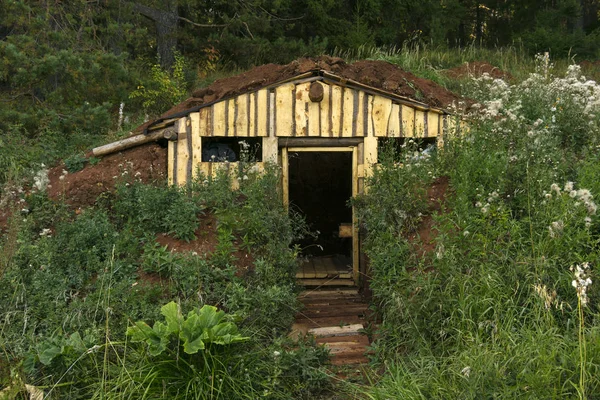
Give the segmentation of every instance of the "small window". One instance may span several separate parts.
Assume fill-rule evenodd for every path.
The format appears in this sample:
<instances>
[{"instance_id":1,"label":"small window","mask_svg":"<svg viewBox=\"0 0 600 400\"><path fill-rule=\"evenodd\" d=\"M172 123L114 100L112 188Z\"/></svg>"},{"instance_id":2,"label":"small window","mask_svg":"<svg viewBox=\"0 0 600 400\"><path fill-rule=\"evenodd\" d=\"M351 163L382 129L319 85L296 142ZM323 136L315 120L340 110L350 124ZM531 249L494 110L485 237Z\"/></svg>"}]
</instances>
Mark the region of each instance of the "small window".
<instances>
[{"instance_id":1,"label":"small window","mask_svg":"<svg viewBox=\"0 0 600 400\"><path fill-rule=\"evenodd\" d=\"M258 162L262 162L262 138L234 137L202 137L202 162L235 162L239 161Z\"/></svg>"},{"instance_id":2,"label":"small window","mask_svg":"<svg viewBox=\"0 0 600 400\"><path fill-rule=\"evenodd\" d=\"M419 138L411 138L401 137L399 138L378 138L378 162L380 164L385 156L389 156L393 158L394 162L400 162L402 154L408 150L412 152L416 151L428 153L436 149L437 141L437 137Z\"/></svg>"}]
</instances>

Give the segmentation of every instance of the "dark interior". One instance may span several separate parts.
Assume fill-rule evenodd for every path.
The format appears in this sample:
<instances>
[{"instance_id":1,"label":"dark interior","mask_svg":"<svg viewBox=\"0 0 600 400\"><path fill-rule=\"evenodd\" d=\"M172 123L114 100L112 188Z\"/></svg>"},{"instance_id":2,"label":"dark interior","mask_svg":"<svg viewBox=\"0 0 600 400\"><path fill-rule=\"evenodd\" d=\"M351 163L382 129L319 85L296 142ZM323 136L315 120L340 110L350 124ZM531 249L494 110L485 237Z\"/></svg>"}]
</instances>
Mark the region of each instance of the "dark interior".
<instances>
[{"instance_id":1,"label":"dark interior","mask_svg":"<svg viewBox=\"0 0 600 400\"><path fill-rule=\"evenodd\" d=\"M305 216L311 230L318 233L317 238L307 238L298 243L302 249L303 254L311 256L338 255L350 257L352 253L352 238L339 238L339 224L352 222L352 208L347 204L352 195L352 152L290 152L289 157L289 192L290 208L299 212Z\"/></svg>"}]
</instances>

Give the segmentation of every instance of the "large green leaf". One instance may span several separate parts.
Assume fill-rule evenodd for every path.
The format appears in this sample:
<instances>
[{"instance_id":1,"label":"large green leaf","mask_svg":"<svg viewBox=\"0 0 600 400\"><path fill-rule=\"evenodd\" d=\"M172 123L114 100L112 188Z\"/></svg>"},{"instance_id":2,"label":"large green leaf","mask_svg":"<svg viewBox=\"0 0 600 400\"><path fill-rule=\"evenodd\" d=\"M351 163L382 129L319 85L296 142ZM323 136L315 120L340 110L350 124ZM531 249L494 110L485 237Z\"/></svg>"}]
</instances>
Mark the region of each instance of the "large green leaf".
<instances>
[{"instance_id":1,"label":"large green leaf","mask_svg":"<svg viewBox=\"0 0 600 400\"><path fill-rule=\"evenodd\" d=\"M170 334L168 327L164 324L157 321L151 329L144 321L137 321L135 325L127 329L127 335L131 337L131 342L146 342L149 347L149 351L151 355L157 355L162 353L166 348Z\"/></svg>"},{"instance_id":2,"label":"large green leaf","mask_svg":"<svg viewBox=\"0 0 600 400\"><path fill-rule=\"evenodd\" d=\"M219 311L215 306L205 305L199 310L199 322L203 329L209 329L220 323L220 322L225 316L225 311Z\"/></svg>"},{"instance_id":3,"label":"large green leaf","mask_svg":"<svg viewBox=\"0 0 600 400\"><path fill-rule=\"evenodd\" d=\"M161 309L161 313L165 318L169 332L179 334L179 333L183 318L179 306L175 302L171 301L171 302L165 305Z\"/></svg>"},{"instance_id":4,"label":"large green leaf","mask_svg":"<svg viewBox=\"0 0 600 400\"><path fill-rule=\"evenodd\" d=\"M50 365L53 359L62 354L62 347L50 344L42 346L41 350L38 356L41 363L45 365Z\"/></svg>"},{"instance_id":5,"label":"large green leaf","mask_svg":"<svg viewBox=\"0 0 600 400\"><path fill-rule=\"evenodd\" d=\"M209 334L210 341L215 344L224 345L230 344L236 342L240 342L245 341L249 339L248 337L242 337L238 332L238 328L234 323L230 322L226 322L217 325L210 329Z\"/></svg>"},{"instance_id":6,"label":"large green leaf","mask_svg":"<svg viewBox=\"0 0 600 400\"><path fill-rule=\"evenodd\" d=\"M183 322L181 331L180 332L180 338L183 340L184 350L187 354L194 354L205 348L204 341L203 341L206 337L205 329L204 329L199 315L194 312L190 312L187 319Z\"/></svg>"}]
</instances>

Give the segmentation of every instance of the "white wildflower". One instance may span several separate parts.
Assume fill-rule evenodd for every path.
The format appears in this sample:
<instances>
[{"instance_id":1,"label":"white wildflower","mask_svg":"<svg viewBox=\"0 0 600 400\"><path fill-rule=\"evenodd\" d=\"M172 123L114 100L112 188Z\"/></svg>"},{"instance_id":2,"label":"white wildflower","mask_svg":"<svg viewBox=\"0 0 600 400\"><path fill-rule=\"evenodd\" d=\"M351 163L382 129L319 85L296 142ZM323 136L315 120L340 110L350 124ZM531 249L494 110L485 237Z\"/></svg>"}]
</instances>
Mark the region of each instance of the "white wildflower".
<instances>
[{"instance_id":1,"label":"white wildflower","mask_svg":"<svg viewBox=\"0 0 600 400\"><path fill-rule=\"evenodd\" d=\"M585 217L584 220L585 226L586 228L590 228L591 226L591 222L592 222L590 217Z\"/></svg>"},{"instance_id":2,"label":"white wildflower","mask_svg":"<svg viewBox=\"0 0 600 400\"><path fill-rule=\"evenodd\" d=\"M574 183L571 181L567 181L564 187L564 191L566 192L570 192L574 190Z\"/></svg>"},{"instance_id":3,"label":"white wildflower","mask_svg":"<svg viewBox=\"0 0 600 400\"><path fill-rule=\"evenodd\" d=\"M555 183L554 182L551 186L551 191L553 191L557 193L558 194L562 193L561 192L561 190L559 186Z\"/></svg>"},{"instance_id":4,"label":"white wildflower","mask_svg":"<svg viewBox=\"0 0 600 400\"><path fill-rule=\"evenodd\" d=\"M572 282L572 286L576 289L578 298L583 306L587 305L588 301L587 292L587 287L591 285L592 281L589 276L589 272L590 267L589 263L586 262L580 265L571 266L570 269L574 274L574 278L575 278Z\"/></svg>"},{"instance_id":5,"label":"white wildflower","mask_svg":"<svg viewBox=\"0 0 600 400\"><path fill-rule=\"evenodd\" d=\"M471 370L471 367L469 366L465 366L461 371L461 373L464 377L469 378Z\"/></svg>"}]
</instances>

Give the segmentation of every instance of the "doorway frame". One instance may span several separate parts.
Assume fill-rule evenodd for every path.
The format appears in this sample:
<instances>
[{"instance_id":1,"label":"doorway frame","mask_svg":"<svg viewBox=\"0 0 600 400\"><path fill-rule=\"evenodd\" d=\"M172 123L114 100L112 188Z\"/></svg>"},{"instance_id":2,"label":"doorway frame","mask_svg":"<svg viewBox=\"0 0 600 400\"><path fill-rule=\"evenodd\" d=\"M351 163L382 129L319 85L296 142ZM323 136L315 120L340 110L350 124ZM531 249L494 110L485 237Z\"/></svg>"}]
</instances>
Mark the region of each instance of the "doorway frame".
<instances>
[{"instance_id":1,"label":"doorway frame","mask_svg":"<svg viewBox=\"0 0 600 400\"><path fill-rule=\"evenodd\" d=\"M321 153L334 152L352 152L352 169L351 173L352 179L352 199L358 195L358 146L353 146L343 147L339 147L282 147L280 150L280 163L282 170L282 200L285 208L289 211L289 153L302 152L317 152ZM359 285L359 244L359 235L356 211L353 204L352 209L352 274L355 285Z\"/></svg>"}]
</instances>

